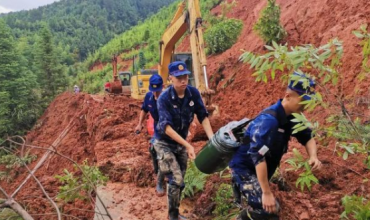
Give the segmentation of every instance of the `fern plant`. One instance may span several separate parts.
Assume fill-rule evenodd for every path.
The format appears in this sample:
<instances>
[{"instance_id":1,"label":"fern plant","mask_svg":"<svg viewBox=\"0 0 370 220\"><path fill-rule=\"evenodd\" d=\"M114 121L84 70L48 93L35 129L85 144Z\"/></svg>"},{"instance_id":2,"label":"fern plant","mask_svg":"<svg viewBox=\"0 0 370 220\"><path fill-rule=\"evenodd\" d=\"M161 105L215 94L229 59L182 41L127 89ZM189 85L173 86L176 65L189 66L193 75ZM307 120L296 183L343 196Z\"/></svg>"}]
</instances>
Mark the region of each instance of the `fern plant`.
<instances>
[{"instance_id":1,"label":"fern plant","mask_svg":"<svg viewBox=\"0 0 370 220\"><path fill-rule=\"evenodd\" d=\"M366 220L370 219L370 200L368 200L364 198L359 196L354 195L352 196L346 196L342 198L342 206L343 204L345 210L343 212L340 217L343 219L351 219L348 217L351 217L357 220Z\"/></svg>"},{"instance_id":2,"label":"fern plant","mask_svg":"<svg viewBox=\"0 0 370 220\"><path fill-rule=\"evenodd\" d=\"M305 187L310 191L313 184L318 184L318 179L314 176L308 163L304 158L300 152L295 148L293 150L293 157L286 160L285 162L289 164L292 168L288 168L287 171L293 170L296 171L303 169L305 170L301 173L300 173L298 178L296 182L296 187L300 187L301 191L304 191Z\"/></svg>"},{"instance_id":3,"label":"fern plant","mask_svg":"<svg viewBox=\"0 0 370 220\"><path fill-rule=\"evenodd\" d=\"M196 167L194 162L189 162L185 177L184 176L185 187L182 194L182 198L195 196L194 195L195 193L203 190L207 179L208 175L201 172Z\"/></svg>"},{"instance_id":4,"label":"fern plant","mask_svg":"<svg viewBox=\"0 0 370 220\"><path fill-rule=\"evenodd\" d=\"M233 193L230 184L226 184L222 183L219 187L214 198L212 198L212 201L215 202L215 208L212 213L216 216L213 220L222 220L231 219L235 217L238 213L240 209L231 209L234 207L233 202Z\"/></svg>"}]
</instances>

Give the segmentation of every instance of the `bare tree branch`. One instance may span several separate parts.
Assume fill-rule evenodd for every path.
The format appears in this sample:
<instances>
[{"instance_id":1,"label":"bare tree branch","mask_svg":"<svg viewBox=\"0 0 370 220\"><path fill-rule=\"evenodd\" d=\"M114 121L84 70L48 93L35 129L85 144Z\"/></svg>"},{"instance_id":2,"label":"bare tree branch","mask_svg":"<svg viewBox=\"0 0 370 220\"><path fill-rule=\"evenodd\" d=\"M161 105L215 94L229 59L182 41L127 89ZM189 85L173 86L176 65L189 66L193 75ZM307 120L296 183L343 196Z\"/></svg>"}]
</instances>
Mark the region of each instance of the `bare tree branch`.
<instances>
[{"instance_id":1,"label":"bare tree branch","mask_svg":"<svg viewBox=\"0 0 370 220\"><path fill-rule=\"evenodd\" d=\"M56 215L56 213L46 213L42 214L31 214L34 216L45 216ZM82 219L75 216L66 214L62 214L62 216L70 217L76 219L80 220Z\"/></svg>"},{"instance_id":2,"label":"bare tree branch","mask_svg":"<svg viewBox=\"0 0 370 220\"><path fill-rule=\"evenodd\" d=\"M24 145L25 147L29 147L31 148L44 150L49 152L50 153L54 153L57 155L66 159L75 165L82 173L90 185L94 187L92 187L99 201L102 205L107 216L112 220L113 220L107 208L101 198L96 191L95 186L90 179L82 169L80 165L75 161L69 157L62 154L53 149L49 148L45 148L31 145L25 144ZM22 146L22 144L12 140L11 138L7 138L7 142L8 141L19 146Z\"/></svg>"},{"instance_id":3,"label":"bare tree branch","mask_svg":"<svg viewBox=\"0 0 370 220\"><path fill-rule=\"evenodd\" d=\"M9 196L4 189L0 186L0 190L3 194L3 195L7 197L5 198L9 198Z\"/></svg>"},{"instance_id":4,"label":"bare tree branch","mask_svg":"<svg viewBox=\"0 0 370 220\"><path fill-rule=\"evenodd\" d=\"M26 183L31 176L31 174L34 174L43 164L46 160L51 152L52 151L47 151L32 170L30 175L27 176L27 177L22 183L13 193L11 196L13 199L15 196ZM48 149L56 148L58 146L69 131L74 125L75 124L72 119L69 124L67 126L53 143ZM13 141L14 144L19 145L23 147L26 146L25 142L22 144ZM7 138L8 141L12 139L11 138Z\"/></svg>"},{"instance_id":5,"label":"bare tree branch","mask_svg":"<svg viewBox=\"0 0 370 220\"><path fill-rule=\"evenodd\" d=\"M25 162L23 162L22 158L15 154L16 157L20 159L20 160L26 168L29 173L34 179L44 194L50 202L54 207L56 210L58 218L58 220L61 220L61 214L59 209L55 202L50 198L48 194L45 190L43 186L37 178L32 172L29 168ZM3 148L1 148L8 152L11 152ZM25 143L23 143L22 147L24 147Z\"/></svg>"},{"instance_id":6,"label":"bare tree branch","mask_svg":"<svg viewBox=\"0 0 370 220\"><path fill-rule=\"evenodd\" d=\"M33 218L27 211L23 209L21 205L14 200L14 199L9 197L9 196L4 189L0 186L0 190L6 197L7 198L5 202L0 205L1 208L6 208L6 207L10 208L16 212L18 214L25 220L33 220Z\"/></svg>"}]
</instances>

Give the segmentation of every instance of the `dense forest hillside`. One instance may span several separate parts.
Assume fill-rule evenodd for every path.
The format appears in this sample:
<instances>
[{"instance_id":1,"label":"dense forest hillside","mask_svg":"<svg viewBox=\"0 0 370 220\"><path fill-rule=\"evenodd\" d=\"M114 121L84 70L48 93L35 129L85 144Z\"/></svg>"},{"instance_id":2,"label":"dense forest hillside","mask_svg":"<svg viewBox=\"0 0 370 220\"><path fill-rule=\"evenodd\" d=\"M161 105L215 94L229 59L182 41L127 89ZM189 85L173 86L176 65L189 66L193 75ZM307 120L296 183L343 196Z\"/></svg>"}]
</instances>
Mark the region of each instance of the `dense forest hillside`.
<instances>
[{"instance_id":1,"label":"dense forest hillside","mask_svg":"<svg viewBox=\"0 0 370 220\"><path fill-rule=\"evenodd\" d=\"M151 17L162 7L175 0L144 0L140 1L130 0L94 0L88 1L76 0L63 0L58 2L32 10L5 14L0 17L0 105L0 142L7 136L22 134L33 126L36 120L53 99L60 93L68 89L77 73L80 66L80 61L84 60L86 56L104 45L118 34L142 22L146 17Z\"/></svg>"},{"instance_id":2,"label":"dense forest hillside","mask_svg":"<svg viewBox=\"0 0 370 220\"><path fill-rule=\"evenodd\" d=\"M158 11L162 7L174 1L174 0L93 0L87 1L83 0L63 0L52 4L32 10L10 13L3 17L17 39L23 36L34 37L43 22L48 24L56 40L56 44L60 43L71 52L77 53L82 61L91 52L101 47L116 35L121 33Z\"/></svg>"}]
</instances>

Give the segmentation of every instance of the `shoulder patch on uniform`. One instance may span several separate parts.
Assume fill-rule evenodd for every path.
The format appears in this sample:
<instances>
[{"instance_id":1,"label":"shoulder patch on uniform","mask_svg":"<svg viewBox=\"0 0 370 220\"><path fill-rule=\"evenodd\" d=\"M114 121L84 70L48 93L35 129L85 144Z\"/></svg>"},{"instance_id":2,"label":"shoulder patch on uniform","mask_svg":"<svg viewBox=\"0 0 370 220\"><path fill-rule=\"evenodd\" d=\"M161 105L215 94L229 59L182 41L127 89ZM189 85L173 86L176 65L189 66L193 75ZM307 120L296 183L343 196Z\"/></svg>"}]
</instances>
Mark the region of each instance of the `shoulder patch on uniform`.
<instances>
[{"instance_id":1,"label":"shoulder patch on uniform","mask_svg":"<svg viewBox=\"0 0 370 220\"><path fill-rule=\"evenodd\" d=\"M192 101L190 101L189 105L192 106L194 106L194 102Z\"/></svg>"},{"instance_id":2,"label":"shoulder patch on uniform","mask_svg":"<svg viewBox=\"0 0 370 220\"><path fill-rule=\"evenodd\" d=\"M177 105L173 105L174 108L177 108Z\"/></svg>"},{"instance_id":3,"label":"shoulder patch on uniform","mask_svg":"<svg viewBox=\"0 0 370 220\"><path fill-rule=\"evenodd\" d=\"M261 155L264 156L269 150L269 148L265 145L257 152Z\"/></svg>"},{"instance_id":4,"label":"shoulder patch on uniform","mask_svg":"<svg viewBox=\"0 0 370 220\"><path fill-rule=\"evenodd\" d=\"M278 128L278 132L283 133L285 133L285 130L281 128Z\"/></svg>"}]
</instances>

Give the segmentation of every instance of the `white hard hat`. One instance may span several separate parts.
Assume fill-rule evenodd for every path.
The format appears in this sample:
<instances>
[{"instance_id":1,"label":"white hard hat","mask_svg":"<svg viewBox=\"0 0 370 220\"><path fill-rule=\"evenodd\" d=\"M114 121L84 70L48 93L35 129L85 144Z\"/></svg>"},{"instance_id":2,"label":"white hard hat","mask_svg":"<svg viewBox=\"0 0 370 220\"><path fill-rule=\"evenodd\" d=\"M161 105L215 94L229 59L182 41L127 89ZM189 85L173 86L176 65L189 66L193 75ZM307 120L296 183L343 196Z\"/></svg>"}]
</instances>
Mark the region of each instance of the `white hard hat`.
<instances>
[{"instance_id":1,"label":"white hard hat","mask_svg":"<svg viewBox=\"0 0 370 220\"><path fill-rule=\"evenodd\" d=\"M74 87L79 87L76 85L74 85Z\"/></svg>"}]
</instances>

